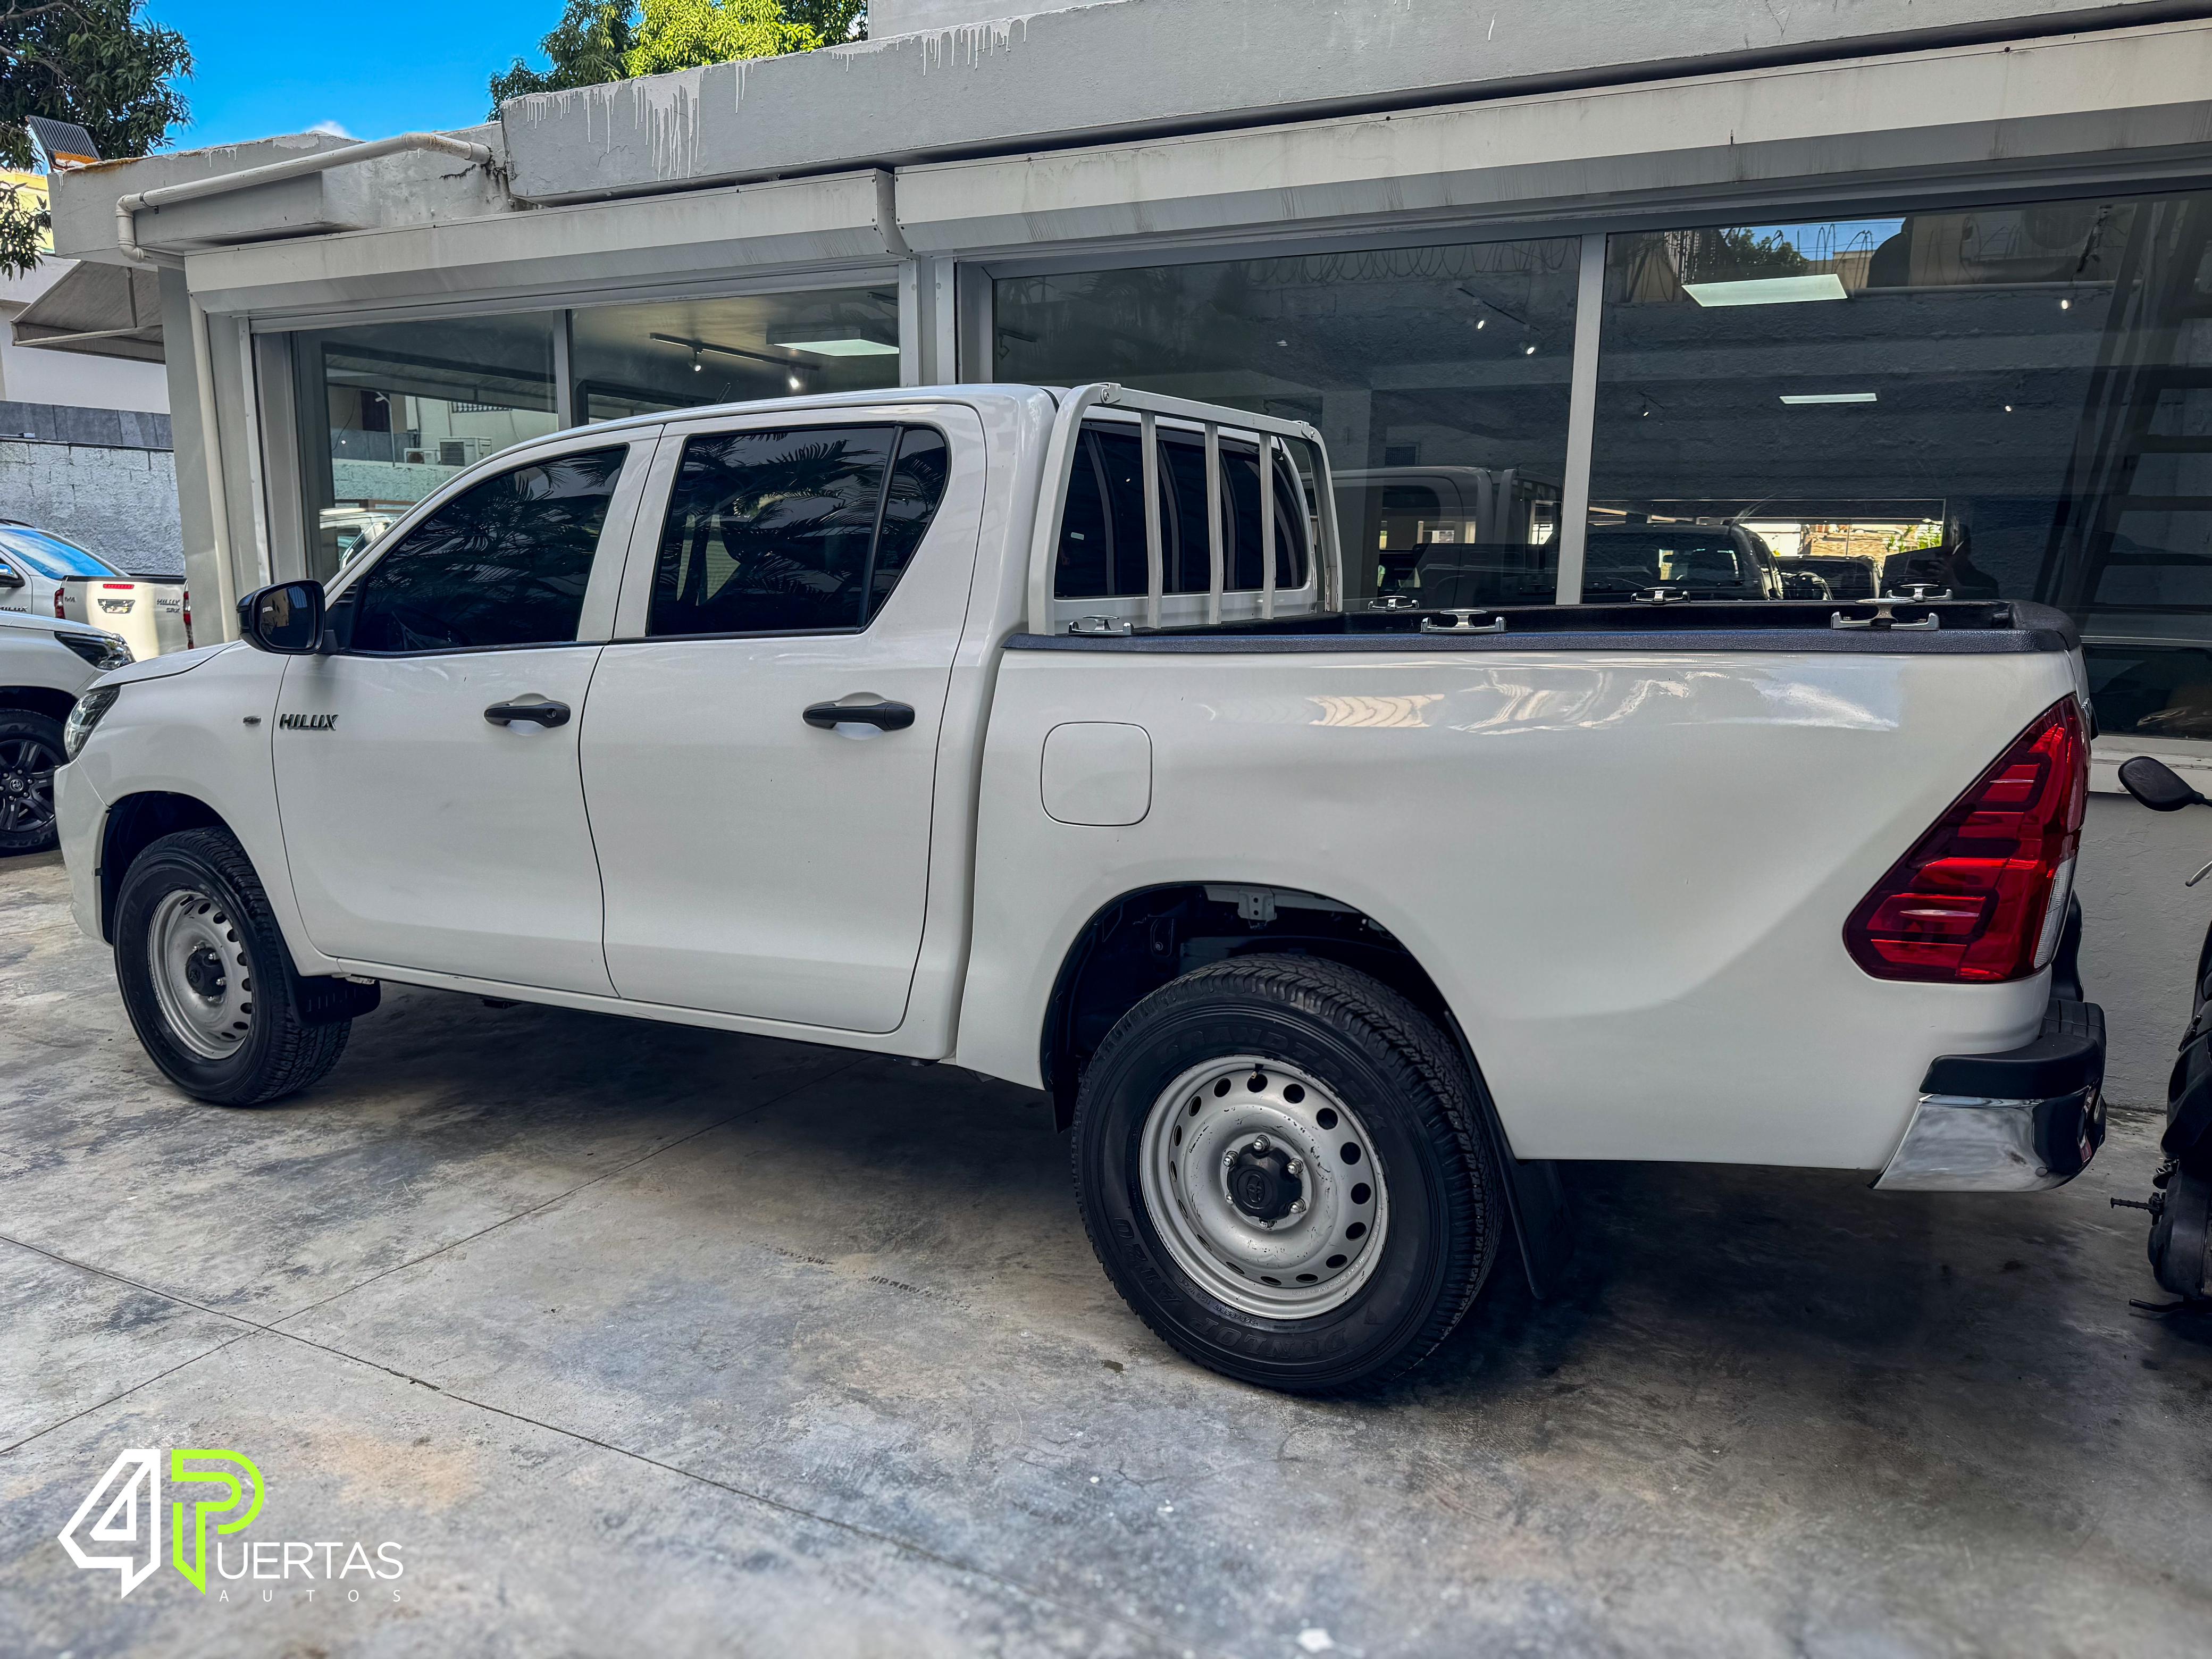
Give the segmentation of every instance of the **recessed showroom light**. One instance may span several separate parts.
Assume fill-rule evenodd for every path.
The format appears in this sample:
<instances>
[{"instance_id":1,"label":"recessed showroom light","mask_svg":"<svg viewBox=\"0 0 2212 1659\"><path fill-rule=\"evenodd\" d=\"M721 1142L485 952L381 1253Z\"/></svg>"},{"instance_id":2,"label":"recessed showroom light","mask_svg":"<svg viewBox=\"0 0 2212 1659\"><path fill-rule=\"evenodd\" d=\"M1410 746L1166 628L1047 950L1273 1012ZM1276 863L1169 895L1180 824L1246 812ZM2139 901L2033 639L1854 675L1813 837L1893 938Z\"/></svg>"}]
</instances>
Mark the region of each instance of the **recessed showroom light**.
<instances>
[{"instance_id":1,"label":"recessed showroom light","mask_svg":"<svg viewBox=\"0 0 2212 1659\"><path fill-rule=\"evenodd\" d=\"M1878 402L1878 393L1871 391L1806 394L1781 394L1779 401L1787 405L1870 404Z\"/></svg>"},{"instance_id":2,"label":"recessed showroom light","mask_svg":"<svg viewBox=\"0 0 2212 1659\"><path fill-rule=\"evenodd\" d=\"M1684 284L1685 290L1700 307L1719 307L1796 303L1824 301L1841 301L1849 297L1838 276L1831 272L1816 275Z\"/></svg>"},{"instance_id":3,"label":"recessed showroom light","mask_svg":"<svg viewBox=\"0 0 2212 1659\"><path fill-rule=\"evenodd\" d=\"M775 332L769 335L768 343L781 349L832 357L898 354L898 345L871 337L856 328L830 328L809 331L809 337L782 337Z\"/></svg>"}]
</instances>

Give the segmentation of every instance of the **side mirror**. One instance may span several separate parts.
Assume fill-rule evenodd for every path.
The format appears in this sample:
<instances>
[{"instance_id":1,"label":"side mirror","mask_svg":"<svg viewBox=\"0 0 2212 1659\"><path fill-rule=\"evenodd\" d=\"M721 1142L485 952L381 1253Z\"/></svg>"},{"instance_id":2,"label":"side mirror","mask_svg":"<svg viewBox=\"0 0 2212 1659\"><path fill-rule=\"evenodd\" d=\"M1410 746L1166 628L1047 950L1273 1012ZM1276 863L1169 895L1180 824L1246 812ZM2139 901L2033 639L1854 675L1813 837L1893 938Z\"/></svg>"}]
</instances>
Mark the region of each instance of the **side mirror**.
<instances>
[{"instance_id":1,"label":"side mirror","mask_svg":"<svg viewBox=\"0 0 2212 1659\"><path fill-rule=\"evenodd\" d=\"M3 562L0 562L0 591L14 591L21 589L26 584L24 577L12 567Z\"/></svg>"},{"instance_id":2,"label":"side mirror","mask_svg":"<svg viewBox=\"0 0 2212 1659\"><path fill-rule=\"evenodd\" d=\"M2154 811L2163 812L2177 811L2193 804L2206 804L2203 797L2163 763L2150 756L2140 755L2130 758L2118 767L2118 778L2125 790L2139 802Z\"/></svg>"},{"instance_id":3,"label":"side mirror","mask_svg":"<svg viewBox=\"0 0 2212 1659\"><path fill-rule=\"evenodd\" d=\"M251 592L239 602L242 636L256 648L280 654L313 654L319 649L324 635L325 602L321 583L311 580L273 585Z\"/></svg>"}]
</instances>

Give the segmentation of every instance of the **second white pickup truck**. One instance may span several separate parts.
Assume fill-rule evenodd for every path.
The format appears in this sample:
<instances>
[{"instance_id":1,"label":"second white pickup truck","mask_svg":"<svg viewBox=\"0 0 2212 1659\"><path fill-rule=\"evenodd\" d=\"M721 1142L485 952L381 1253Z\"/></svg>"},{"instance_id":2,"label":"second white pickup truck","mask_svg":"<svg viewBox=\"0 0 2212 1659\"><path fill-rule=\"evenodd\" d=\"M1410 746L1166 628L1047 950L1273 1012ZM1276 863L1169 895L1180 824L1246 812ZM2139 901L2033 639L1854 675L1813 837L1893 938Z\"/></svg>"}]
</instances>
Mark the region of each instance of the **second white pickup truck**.
<instances>
[{"instance_id":1,"label":"second white pickup truck","mask_svg":"<svg viewBox=\"0 0 2212 1659\"><path fill-rule=\"evenodd\" d=\"M1444 1339L1503 1258L1545 1283L1568 1231L1553 1159L1666 1159L1864 1170L1887 1189L2029 1189L2067 1181L2101 1141L2102 1019L2074 981L2070 884L2087 778L2085 679L2067 619L2025 604L1650 602L1443 613L1346 608L1327 459L1299 424L1121 391L970 386L685 411L568 431L485 461L415 508L331 585L284 583L242 603L246 642L161 657L106 676L78 705L58 803L79 923L112 945L123 1000L149 1055L184 1090L231 1105L267 1103L326 1073L386 979L944 1060L1048 1091L1073 1136L1076 1194L1099 1260L1136 1311L1183 1353L1237 1377L1295 1390L1335 1390L1402 1372Z\"/></svg>"}]
</instances>

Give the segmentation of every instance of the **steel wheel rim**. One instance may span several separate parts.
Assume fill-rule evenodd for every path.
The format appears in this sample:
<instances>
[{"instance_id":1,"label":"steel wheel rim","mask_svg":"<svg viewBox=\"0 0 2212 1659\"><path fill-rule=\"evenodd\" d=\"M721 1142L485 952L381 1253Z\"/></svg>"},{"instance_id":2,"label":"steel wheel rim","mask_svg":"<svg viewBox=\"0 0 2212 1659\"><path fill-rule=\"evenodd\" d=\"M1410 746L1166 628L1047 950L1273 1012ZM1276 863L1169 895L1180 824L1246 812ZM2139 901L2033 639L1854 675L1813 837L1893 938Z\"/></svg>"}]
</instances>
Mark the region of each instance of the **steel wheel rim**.
<instances>
[{"instance_id":1,"label":"steel wheel rim","mask_svg":"<svg viewBox=\"0 0 2212 1659\"><path fill-rule=\"evenodd\" d=\"M1139 1146L1139 1189L1153 1228L1177 1266L1214 1298L1249 1314L1274 1319L1313 1318L1344 1304L1366 1284L1380 1259L1389 1221L1387 1187L1364 1124L1331 1089L1297 1068L1261 1056L1239 1055L1210 1060L1185 1072L1156 1098L1146 1119ZM1297 1166L1301 1209L1272 1221L1255 1220L1229 1192L1239 1154L1250 1154L1263 1140L1271 1151L1288 1153Z\"/></svg>"},{"instance_id":2,"label":"steel wheel rim","mask_svg":"<svg viewBox=\"0 0 2212 1659\"><path fill-rule=\"evenodd\" d=\"M221 1060L234 1054L252 1030L253 1014L252 965L239 936L239 923L221 901L208 893L187 889L171 891L158 901L148 927L148 959L155 996L171 1032L180 1043L202 1058Z\"/></svg>"},{"instance_id":3,"label":"steel wheel rim","mask_svg":"<svg viewBox=\"0 0 2212 1659\"><path fill-rule=\"evenodd\" d=\"M0 741L0 831L12 832L47 828L54 823L53 775L61 757L37 738L20 737Z\"/></svg>"}]
</instances>

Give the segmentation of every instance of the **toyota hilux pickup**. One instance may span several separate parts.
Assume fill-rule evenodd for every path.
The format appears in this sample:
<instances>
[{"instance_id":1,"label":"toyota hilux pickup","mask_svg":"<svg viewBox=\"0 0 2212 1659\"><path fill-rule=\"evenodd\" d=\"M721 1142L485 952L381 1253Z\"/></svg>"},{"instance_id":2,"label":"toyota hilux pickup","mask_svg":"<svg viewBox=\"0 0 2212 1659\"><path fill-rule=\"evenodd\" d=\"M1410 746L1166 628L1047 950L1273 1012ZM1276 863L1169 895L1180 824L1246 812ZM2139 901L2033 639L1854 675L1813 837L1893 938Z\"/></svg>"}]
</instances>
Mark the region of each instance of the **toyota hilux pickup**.
<instances>
[{"instance_id":1,"label":"toyota hilux pickup","mask_svg":"<svg viewBox=\"0 0 2212 1659\"><path fill-rule=\"evenodd\" d=\"M2090 735L2078 639L2054 611L1930 595L1850 604L1702 603L1659 590L1612 603L1439 612L1346 601L1327 454L1310 426L1228 408L1095 386L911 389L680 411L570 430L482 461L412 509L330 584L280 583L240 602L243 638L110 672L81 702L57 795L77 921L112 948L123 1004L152 1061L185 1091L230 1106L272 1102L325 1076L386 981L940 1060L1045 1091L1072 1139L1076 1200L1101 1264L1136 1312L1182 1352L1236 1377L1293 1390L1334 1391L1403 1372L1446 1337L1502 1260L1547 1285L1572 1236L1559 1160L1673 1160L1858 1170L1885 1190L2035 1190L2069 1180L2102 1140L2102 1021L2074 979L2072 883Z\"/></svg>"}]
</instances>

